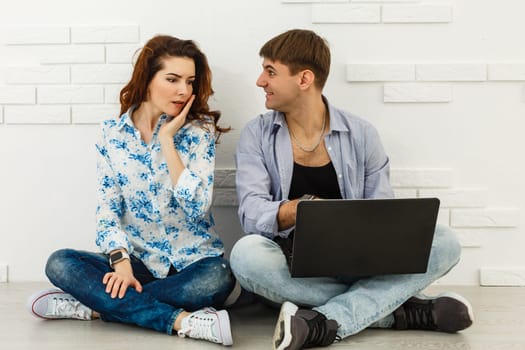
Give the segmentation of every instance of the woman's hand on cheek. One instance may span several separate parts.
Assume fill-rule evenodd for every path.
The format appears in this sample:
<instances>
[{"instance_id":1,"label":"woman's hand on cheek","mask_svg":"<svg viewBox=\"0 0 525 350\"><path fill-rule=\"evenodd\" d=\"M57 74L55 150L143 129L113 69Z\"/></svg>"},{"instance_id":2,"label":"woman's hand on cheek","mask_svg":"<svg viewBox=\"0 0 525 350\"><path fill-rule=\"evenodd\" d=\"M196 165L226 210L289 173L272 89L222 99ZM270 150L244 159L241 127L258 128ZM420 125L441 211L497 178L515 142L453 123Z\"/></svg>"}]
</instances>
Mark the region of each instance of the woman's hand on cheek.
<instances>
[{"instance_id":1,"label":"woman's hand on cheek","mask_svg":"<svg viewBox=\"0 0 525 350\"><path fill-rule=\"evenodd\" d=\"M187 116L190 110L191 106L195 99L195 95L192 95L182 110L178 115L173 117L173 119L166 123L161 127L159 131L159 135L161 139L172 139L179 129L185 124Z\"/></svg>"}]
</instances>

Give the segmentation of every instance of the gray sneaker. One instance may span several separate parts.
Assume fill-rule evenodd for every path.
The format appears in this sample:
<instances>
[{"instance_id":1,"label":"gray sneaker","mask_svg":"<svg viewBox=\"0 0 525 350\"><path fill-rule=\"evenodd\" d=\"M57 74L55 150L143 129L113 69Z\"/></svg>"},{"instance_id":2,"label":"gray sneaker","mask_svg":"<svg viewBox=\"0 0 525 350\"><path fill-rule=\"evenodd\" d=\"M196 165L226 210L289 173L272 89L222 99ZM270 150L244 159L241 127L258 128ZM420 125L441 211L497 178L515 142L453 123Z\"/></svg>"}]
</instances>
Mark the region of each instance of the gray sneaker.
<instances>
[{"instance_id":1,"label":"gray sneaker","mask_svg":"<svg viewBox=\"0 0 525 350\"><path fill-rule=\"evenodd\" d=\"M336 340L338 325L336 321L327 319L324 315L314 310L300 309L291 302L285 302L282 306L276 326L273 341L273 350L290 350L321 346L327 346L331 344Z\"/></svg>"},{"instance_id":2,"label":"gray sneaker","mask_svg":"<svg viewBox=\"0 0 525 350\"><path fill-rule=\"evenodd\" d=\"M86 306L82 304L71 295L56 288L43 290L34 294L29 298L26 306L28 310L32 315L45 319L67 319L90 320L92 319L92 310Z\"/></svg>"},{"instance_id":3,"label":"gray sneaker","mask_svg":"<svg viewBox=\"0 0 525 350\"><path fill-rule=\"evenodd\" d=\"M395 323L393 328L398 329L414 329L439 331L453 333L460 331L467 328L472 325L474 318L472 307L466 299L456 293L446 292L435 297L431 297L421 294L415 296L411 298L396 310L394 312Z\"/></svg>"}]
</instances>

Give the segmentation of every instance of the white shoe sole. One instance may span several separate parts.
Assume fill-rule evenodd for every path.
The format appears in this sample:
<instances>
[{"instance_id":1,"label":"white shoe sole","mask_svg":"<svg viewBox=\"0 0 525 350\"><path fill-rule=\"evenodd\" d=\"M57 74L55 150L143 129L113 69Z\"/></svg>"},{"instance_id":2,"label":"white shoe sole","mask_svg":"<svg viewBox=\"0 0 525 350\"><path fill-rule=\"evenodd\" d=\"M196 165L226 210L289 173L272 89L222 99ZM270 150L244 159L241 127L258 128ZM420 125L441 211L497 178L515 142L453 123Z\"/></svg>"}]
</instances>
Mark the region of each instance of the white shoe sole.
<instances>
[{"instance_id":1,"label":"white shoe sole","mask_svg":"<svg viewBox=\"0 0 525 350\"><path fill-rule=\"evenodd\" d=\"M34 316L39 318L48 320L49 319L55 319L57 318L49 317L45 316L45 314L40 314L36 312L35 307L38 302L43 298L56 294L68 294L57 288L52 288L50 289L42 290L37 292L30 296L26 304L26 307L29 312Z\"/></svg>"},{"instance_id":2,"label":"white shoe sole","mask_svg":"<svg viewBox=\"0 0 525 350\"><path fill-rule=\"evenodd\" d=\"M273 340L273 350L285 350L290 344L292 340L291 327L291 317L295 315L299 307L289 302L285 302L282 306L280 312L278 320L275 328Z\"/></svg>"},{"instance_id":3,"label":"white shoe sole","mask_svg":"<svg viewBox=\"0 0 525 350\"><path fill-rule=\"evenodd\" d=\"M226 310L221 310L219 311L215 311L216 314L218 318L219 330L221 335L222 343L225 346L229 346L233 345L233 341L230 324L230 321L228 313Z\"/></svg>"}]
</instances>

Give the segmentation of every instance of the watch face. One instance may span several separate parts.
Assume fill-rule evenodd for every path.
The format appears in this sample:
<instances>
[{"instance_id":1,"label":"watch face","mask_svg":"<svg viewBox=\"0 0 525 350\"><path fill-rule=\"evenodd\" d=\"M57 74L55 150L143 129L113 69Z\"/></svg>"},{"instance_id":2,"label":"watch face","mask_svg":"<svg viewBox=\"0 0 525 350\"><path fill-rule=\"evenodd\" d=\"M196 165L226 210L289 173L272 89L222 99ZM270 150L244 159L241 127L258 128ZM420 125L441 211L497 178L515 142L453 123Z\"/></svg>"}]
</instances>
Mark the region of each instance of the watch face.
<instances>
[{"instance_id":1,"label":"watch face","mask_svg":"<svg viewBox=\"0 0 525 350\"><path fill-rule=\"evenodd\" d=\"M122 256L123 256L121 251L119 251L110 255L110 259L113 263L114 262L122 258Z\"/></svg>"}]
</instances>

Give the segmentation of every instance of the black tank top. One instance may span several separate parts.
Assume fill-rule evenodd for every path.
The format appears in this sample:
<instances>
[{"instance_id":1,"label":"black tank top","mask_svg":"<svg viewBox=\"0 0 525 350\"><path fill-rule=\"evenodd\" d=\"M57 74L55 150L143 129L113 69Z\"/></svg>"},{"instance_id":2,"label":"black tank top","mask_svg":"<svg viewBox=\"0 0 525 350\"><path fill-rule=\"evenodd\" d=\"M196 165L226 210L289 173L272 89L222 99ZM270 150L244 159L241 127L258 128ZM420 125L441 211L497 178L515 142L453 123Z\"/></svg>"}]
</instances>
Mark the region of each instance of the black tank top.
<instances>
[{"instance_id":1,"label":"black tank top","mask_svg":"<svg viewBox=\"0 0 525 350\"><path fill-rule=\"evenodd\" d=\"M338 184L336 172L331 161L324 166L316 167L312 167L304 166L294 162L294 165L290 190L288 198L290 200L296 199L306 194L311 194L324 199L340 199L342 198Z\"/></svg>"}]
</instances>

